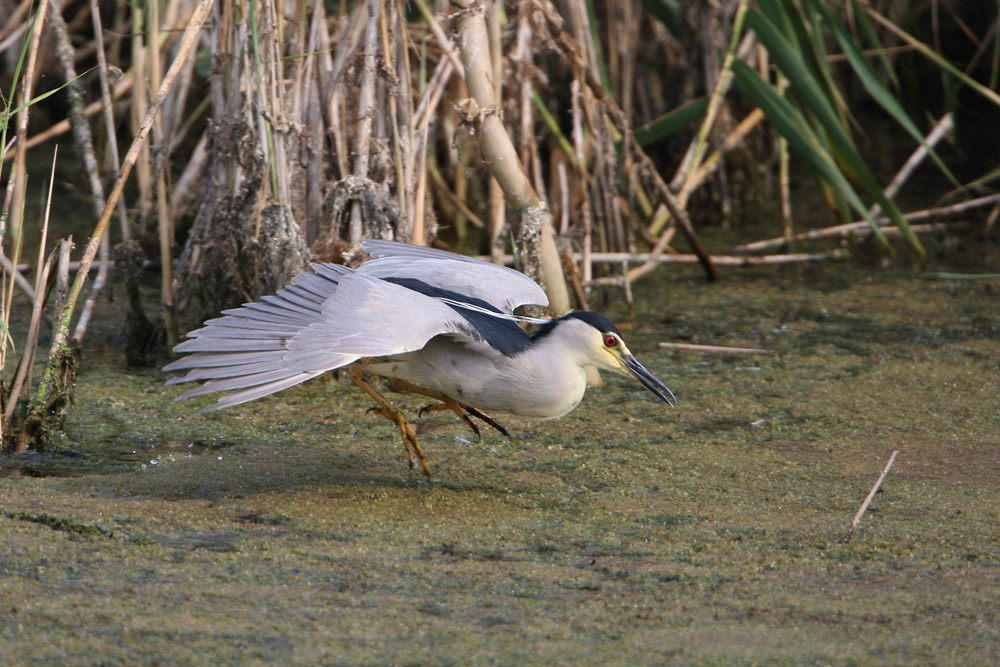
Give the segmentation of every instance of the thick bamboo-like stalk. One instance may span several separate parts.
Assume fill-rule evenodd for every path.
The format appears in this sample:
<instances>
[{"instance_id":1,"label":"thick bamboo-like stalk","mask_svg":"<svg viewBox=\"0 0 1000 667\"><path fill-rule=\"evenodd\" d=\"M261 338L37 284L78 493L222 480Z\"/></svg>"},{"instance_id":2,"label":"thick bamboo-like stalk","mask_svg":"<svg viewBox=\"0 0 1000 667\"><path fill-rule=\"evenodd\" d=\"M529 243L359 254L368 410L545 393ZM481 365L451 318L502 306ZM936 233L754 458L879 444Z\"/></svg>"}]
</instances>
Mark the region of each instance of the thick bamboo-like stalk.
<instances>
[{"instance_id":1,"label":"thick bamboo-like stalk","mask_svg":"<svg viewBox=\"0 0 1000 667\"><path fill-rule=\"evenodd\" d=\"M549 297L551 309L558 314L569 311L569 297L553 236L550 215L544 209L527 176L521 168L517 154L502 122L496 100L489 51L489 43L483 7L472 0L451 0L453 5L461 9L457 18L460 50L468 88L472 99L465 102L465 119L476 127L481 157L504 191L506 200L517 212L519 219L519 248L526 273L543 284Z\"/></svg>"},{"instance_id":2,"label":"thick bamboo-like stalk","mask_svg":"<svg viewBox=\"0 0 1000 667\"><path fill-rule=\"evenodd\" d=\"M110 194L105 208L85 249L79 270L66 297L65 305L54 329L48 362L40 384L32 399L25 425L32 428L40 428L44 421L48 406L52 398L51 394L59 379L60 370L71 353L66 346L67 335L75 307L88 273L124 188L142 148L145 144L155 118L182 64L189 56L211 8L214 0L201 0L195 10L184 34L176 56L151 103L120 169L119 176ZM36 421L34 426L29 426L28 421Z\"/></svg>"},{"instance_id":3,"label":"thick bamboo-like stalk","mask_svg":"<svg viewBox=\"0 0 1000 667\"><path fill-rule=\"evenodd\" d=\"M494 262L503 254L504 240L502 236L505 225L506 205L502 188L496 178L491 173L488 178L488 220L490 232L490 240L491 256ZM502 99L503 67L502 57L500 0L496 0L488 5L488 22L491 63L493 67L494 94L496 99Z\"/></svg>"}]
</instances>

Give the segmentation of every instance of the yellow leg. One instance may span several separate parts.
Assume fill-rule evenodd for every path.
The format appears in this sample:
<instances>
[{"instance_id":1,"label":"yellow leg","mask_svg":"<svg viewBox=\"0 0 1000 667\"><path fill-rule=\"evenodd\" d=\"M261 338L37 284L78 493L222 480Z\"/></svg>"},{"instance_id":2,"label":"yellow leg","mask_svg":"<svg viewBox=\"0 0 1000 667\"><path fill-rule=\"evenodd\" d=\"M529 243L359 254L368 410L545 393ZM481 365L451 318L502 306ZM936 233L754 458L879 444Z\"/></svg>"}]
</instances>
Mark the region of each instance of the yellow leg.
<instances>
[{"instance_id":1,"label":"yellow leg","mask_svg":"<svg viewBox=\"0 0 1000 667\"><path fill-rule=\"evenodd\" d=\"M468 416L468 411L465 406L440 392L420 386L404 380L396 379L391 379L390 384L399 391L418 394L441 401L441 403L424 407L419 413L450 410L462 419L477 437L482 437L478 427Z\"/></svg>"},{"instance_id":2,"label":"yellow leg","mask_svg":"<svg viewBox=\"0 0 1000 667\"><path fill-rule=\"evenodd\" d=\"M469 415L477 417L496 429L505 436L509 437L509 432L488 415L476 409L458 402L452 398L436 390L426 388L404 380L396 379L389 380L395 389L421 395L441 401L441 404L431 405L421 409L420 414L427 412L450 410L460 417L470 428L477 437L481 437L480 431L477 425L470 419Z\"/></svg>"},{"instance_id":3,"label":"yellow leg","mask_svg":"<svg viewBox=\"0 0 1000 667\"><path fill-rule=\"evenodd\" d=\"M425 475L431 475L426 459L418 442L415 431L403 412L389 401L364 378L364 370L358 366L350 366L350 377L353 383L374 399L379 406L375 411L387 419L397 424L409 462L410 467L413 468L415 463L413 454L415 453Z\"/></svg>"}]
</instances>

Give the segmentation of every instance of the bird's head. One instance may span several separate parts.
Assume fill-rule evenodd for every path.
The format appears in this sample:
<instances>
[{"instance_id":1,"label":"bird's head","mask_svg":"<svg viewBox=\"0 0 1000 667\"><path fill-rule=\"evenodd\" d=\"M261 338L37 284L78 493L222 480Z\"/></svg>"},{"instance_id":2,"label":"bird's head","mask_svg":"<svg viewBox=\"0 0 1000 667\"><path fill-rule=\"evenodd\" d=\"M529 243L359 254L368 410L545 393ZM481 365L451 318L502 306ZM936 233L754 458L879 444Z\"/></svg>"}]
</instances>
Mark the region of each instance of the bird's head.
<instances>
[{"instance_id":1,"label":"bird's head","mask_svg":"<svg viewBox=\"0 0 1000 667\"><path fill-rule=\"evenodd\" d=\"M619 330L610 320L599 314L583 311L574 311L542 326L535 335L536 339L548 336L556 337L561 344L567 348L581 366L590 365L622 375L633 377L660 399L672 406L678 402L671 390L650 371L630 352Z\"/></svg>"}]
</instances>

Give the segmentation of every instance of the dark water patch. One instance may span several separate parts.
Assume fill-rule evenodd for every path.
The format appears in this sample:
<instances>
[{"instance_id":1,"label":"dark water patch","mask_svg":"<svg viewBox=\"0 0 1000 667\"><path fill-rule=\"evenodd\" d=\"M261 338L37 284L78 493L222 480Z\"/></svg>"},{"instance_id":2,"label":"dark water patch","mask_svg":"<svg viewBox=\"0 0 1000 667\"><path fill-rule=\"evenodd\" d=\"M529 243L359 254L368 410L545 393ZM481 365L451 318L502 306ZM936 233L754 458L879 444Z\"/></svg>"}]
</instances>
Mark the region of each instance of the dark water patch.
<instances>
[{"instance_id":1,"label":"dark water patch","mask_svg":"<svg viewBox=\"0 0 1000 667\"><path fill-rule=\"evenodd\" d=\"M61 477L73 477L100 474L110 474L127 471L130 467L118 462L73 449L52 447L42 451L30 451L22 453L0 456L0 476Z\"/></svg>"}]
</instances>

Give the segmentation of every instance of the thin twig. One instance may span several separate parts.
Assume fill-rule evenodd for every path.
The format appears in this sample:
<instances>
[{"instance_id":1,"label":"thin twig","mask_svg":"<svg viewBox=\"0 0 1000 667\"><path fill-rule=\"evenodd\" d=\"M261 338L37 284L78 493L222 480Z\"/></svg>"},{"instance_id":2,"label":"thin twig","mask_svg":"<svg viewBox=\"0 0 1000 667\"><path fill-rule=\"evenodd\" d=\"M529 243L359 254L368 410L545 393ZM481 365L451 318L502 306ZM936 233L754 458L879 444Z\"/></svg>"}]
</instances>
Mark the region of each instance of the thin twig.
<instances>
[{"instance_id":1,"label":"thin twig","mask_svg":"<svg viewBox=\"0 0 1000 667\"><path fill-rule=\"evenodd\" d=\"M850 541L853 533L872 500L874 496L877 492L899 453L899 450L895 450L892 454L877 480L856 514L848 530L841 540L842 544Z\"/></svg>"},{"instance_id":2,"label":"thin twig","mask_svg":"<svg viewBox=\"0 0 1000 667\"><path fill-rule=\"evenodd\" d=\"M947 206L932 208L903 214L903 218L909 222L960 213L980 207L992 205L1000 202L1000 194L986 196ZM850 233L863 233L871 228L867 221L857 221L793 235L792 240L796 242L841 236ZM778 248L784 246L787 240L783 236L738 246L733 248L728 252L735 254L749 253ZM877 218L876 220L880 225L889 222L888 218ZM882 226L883 233L888 232L895 227Z\"/></svg>"},{"instance_id":3,"label":"thin twig","mask_svg":"<svg viewBox=\"0 0 1000 667\"><path fill-rule=\"evenodd\" d=\"M757 256L711 255L711 261L720 265L731 266L751 266L785 264L846 259L849 255L846 251L837 249L826 253L800 253ZM593 263L610 263L619 264L624 261L631 263L643 263L654 257L652 253L594 252L589 256ZM665 264L680 264L691 265L701 263L701 258L693 254L663 254L655 257L657 262ZM596 279L584 283L585 286L603 284L621 285L621 276L607 279ZM505 255L500 258L500 262L511 266L514 262L514 255ZM581 261L583 255L575 252L572 256L574 261ZM489 256L478 258L489 260Z\"/></svg>"},{"instance_id":4,"label":"thin twig","mask_svg":"<svg viewBox=\"0 0 1000 667\"><path fill-rule=\"evenodd\" d=\"M707 353L726 354L757 354L772 355L776 353L774 350L755 348L749 348L681 343L659 342L658 347L664 349L671 349L681 351L687 351Z\"/></svg>"}]
</instances>

